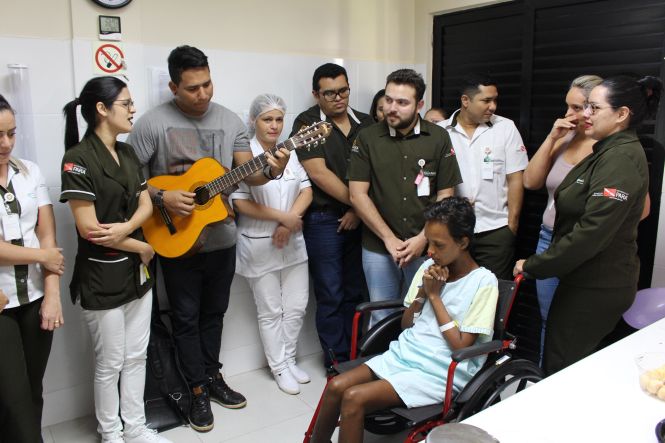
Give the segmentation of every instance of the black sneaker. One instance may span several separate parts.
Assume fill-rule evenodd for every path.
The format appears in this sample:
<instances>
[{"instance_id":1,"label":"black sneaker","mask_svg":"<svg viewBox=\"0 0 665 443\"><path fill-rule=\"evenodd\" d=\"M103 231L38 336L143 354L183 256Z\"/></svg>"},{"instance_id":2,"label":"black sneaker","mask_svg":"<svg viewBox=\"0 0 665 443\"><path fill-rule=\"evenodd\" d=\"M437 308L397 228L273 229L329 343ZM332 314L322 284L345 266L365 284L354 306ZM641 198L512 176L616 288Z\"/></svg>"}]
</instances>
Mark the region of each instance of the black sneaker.
<instances>
[{"instance_id":1,"label":"black sneaker","mask_svg":"<svg viewBox=\"0 0 665 443\"><path fill-rule=\"evenodd\" d=\"M224 407L231 409L237 409L245 407L247 403L246 398L241 394L231 389L226 383L220 373L217 373L214 377L210 377L208 387L210 394L210 399Z\"/></svg>"},{"instance_id":2,"label":"black sneaker","mask_svg":"<svg viewBox=\"0 0 665 443\"><path fill-rule=\"evenodd\" d=\"M189 415L190 424L193 429L200 432L207 432L213 429L214 423L214 418L212 413L208 391L205 385L197 386L192 389L192 397Z\"/></svg>"}]
</instances>

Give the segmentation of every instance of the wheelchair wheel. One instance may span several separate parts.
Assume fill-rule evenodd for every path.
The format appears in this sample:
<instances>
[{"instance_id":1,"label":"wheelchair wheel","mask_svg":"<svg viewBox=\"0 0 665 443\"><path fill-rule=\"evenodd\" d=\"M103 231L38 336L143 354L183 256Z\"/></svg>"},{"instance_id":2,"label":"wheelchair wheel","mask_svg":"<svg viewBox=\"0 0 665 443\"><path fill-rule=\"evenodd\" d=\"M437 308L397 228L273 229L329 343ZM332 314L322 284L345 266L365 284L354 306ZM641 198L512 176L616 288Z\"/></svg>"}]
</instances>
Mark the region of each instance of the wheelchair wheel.
<instances>
[{"instance_id":1,"label":"wheelchair wheel","mask_svg":"<svg viewBox=\"0 0 665 443\"><path fill-rule=\"evenodd\" d=\"M528 387L528 383L536 383L544 378L542 370L534 363L528 360L518 359L509 360L502 364L490 367L481 374L482 378L476 385L475 391L468 395L463 392L457 397L468 398L465 402L457 405L458 412L454 421L458 422L485 409L507 397Z\"/></svg>"}]
</instances>

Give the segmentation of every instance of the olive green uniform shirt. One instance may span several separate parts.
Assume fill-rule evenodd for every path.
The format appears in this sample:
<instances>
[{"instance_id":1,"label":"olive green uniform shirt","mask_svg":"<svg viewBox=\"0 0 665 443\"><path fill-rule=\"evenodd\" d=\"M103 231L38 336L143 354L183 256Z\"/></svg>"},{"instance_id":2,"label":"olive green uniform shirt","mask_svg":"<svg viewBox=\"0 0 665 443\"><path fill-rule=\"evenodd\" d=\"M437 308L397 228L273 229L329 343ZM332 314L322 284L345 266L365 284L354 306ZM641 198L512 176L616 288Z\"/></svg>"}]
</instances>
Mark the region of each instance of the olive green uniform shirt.
<instances>
[{"instance_id":1,"label":"olive green uniform shirt","mask_svg":"<svg viewBox=\"0 0 665 443\"><path fill-rule=\"evenodd\" d=\"M373 120L367 114L348 108L349 120L351 124L351 128L347 136L336 126L334 122L323 113L317 104L297 116L294 122L293 129L290 136L292 136L304 127L320 121L326 121L332 124L333 130L324 143L312 148L302 148L296 151L300 162L313 158L323 158L327 168L335 174L348 187L348 176L347 171L350 158L351 147L360 130L372 124ZM331 211L341 215L350 208L327 194L312 180L313 200L309 208L310 211Z\"/></svg>"},{"instance_id":2,"label":"olive green uniform shirt","mask_svg":"<svg viewBox=\"0 0 665 443\"><path fill-rule=\"evenodd\" d=\"M542 254L529 257L524 264L524 271L538 278L557 276L563 282L582 287L610 288L615 287L627 287L636 285L639 275L639 259L637 255L637 230L648 189L648 171L645 153L634 130L626 130L609 136L593 145L593 153L574 167L555 191L556 214L552 246Z\"/></svg>"},{"instance_id":3,"label":"olive green uniform shirt","mask_svg":"<svg viewBox=\"0 0 665 443\"><path fill-rule=\"evenodd\" d=\"M97 220L101 223L118 223L128 221L137 210L140 193L147 188L138 159L132 147L126 143L116 142L116 150L119 160L119 165L100 139L93 133L84 137L79 144L66 151L62 161L61 177L62 185L60 202L64 203L70 200L93 201ZM141 262L138 254L126 252L93 244L78 233L78 248L72 280L70 286L71 296L74 303L80 296L82 308L92 310L102 310L115 308L143 296L152 286L153 281L140 267ZM142 232L140 228L131 233L130 237L143 241Z\"/></svg>"},{"instance_id":4,"label":"olive green uniform shirt","mask_svg":"<svg viewBox=\"0 0 665 443\"><path fill-rule=\"evenodd\" d=\"M385 121L374 125L360 132L352 149L351 162L349 169L349 181L370 182L368 194L383 219L397 237L403 240L413 237L423 229L425 222L423 212L425 208L436 201L437 192L443 189L452 188L462 182L461 176L449 136L446 130L421 118L418 123L410 133L404 136L388 127ZM362 246L373 252L387 254L383 241L367 227L363 226ZM429 195L418 196L416 178L422 170L423 175L429 180Z\"/></svg>"}]
</instances>

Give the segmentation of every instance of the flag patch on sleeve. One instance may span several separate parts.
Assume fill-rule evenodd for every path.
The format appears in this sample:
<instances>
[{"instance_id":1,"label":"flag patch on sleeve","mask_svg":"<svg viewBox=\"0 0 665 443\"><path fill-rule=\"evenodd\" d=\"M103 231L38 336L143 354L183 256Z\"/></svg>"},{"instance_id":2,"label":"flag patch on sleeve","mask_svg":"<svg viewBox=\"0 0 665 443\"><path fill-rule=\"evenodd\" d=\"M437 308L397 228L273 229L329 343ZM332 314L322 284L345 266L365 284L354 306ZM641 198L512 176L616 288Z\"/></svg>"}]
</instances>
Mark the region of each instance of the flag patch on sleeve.
<instances>
[{"instance_id":1,"label":"flag patch on sleeve","mask_svg":"<svg viewBox=\"0 0 665 443\"><path fill-rule=\"evenodd\" d=\"M67 172L79 175L85 175L87 170L85 167L69 162L70 163L65 163L63 166L63 172Z\"/></svg>"}]
</instances>

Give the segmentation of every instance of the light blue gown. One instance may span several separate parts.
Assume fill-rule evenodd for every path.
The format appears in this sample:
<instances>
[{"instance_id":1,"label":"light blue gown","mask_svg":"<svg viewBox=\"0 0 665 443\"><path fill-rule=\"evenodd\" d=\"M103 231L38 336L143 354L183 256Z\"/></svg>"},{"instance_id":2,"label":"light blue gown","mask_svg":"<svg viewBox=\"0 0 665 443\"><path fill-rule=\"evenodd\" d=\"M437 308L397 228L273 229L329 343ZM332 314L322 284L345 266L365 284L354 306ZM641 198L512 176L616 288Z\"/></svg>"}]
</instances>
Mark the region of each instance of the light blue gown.
<instances>
[{"instance_id":1,"label":"light blue gown","mask_svg":"<svg viewBox=\"0 0 665 443\"><path fill-rule=\"evenodd\" d=\"M452 350L440 331L439 326L430 303L426 301L420 316L415 321L412 327L403 331L384 354L371 359L366 363L378 377L389 382L408 408L440 403L444 400L447 372L451 359ZM497 279L489 270L479 267L459 280L447 283L443 289L441 296L448 313L459 325L460 331L479 334L476 343L491 342L498 295ZM454 389L459 392L484 363L487 357L482 356L467 360L457 366L454 379ZM422 272L434 263L431 259L424 262L413 280L405 301L407 306L422 283Z\"/></svg>"}]
</instances>

